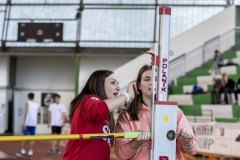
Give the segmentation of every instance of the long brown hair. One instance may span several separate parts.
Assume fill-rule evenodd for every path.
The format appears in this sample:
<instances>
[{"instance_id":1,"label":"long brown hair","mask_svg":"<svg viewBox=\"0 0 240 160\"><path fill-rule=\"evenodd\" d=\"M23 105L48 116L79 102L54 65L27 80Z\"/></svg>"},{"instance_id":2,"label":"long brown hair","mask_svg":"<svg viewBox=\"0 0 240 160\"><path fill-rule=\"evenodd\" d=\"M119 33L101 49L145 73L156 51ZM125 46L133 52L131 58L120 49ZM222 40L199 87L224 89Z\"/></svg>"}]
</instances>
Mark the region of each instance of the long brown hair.
<instances>
[{"instance_id":1,"label":"long brown hair","mask_svg":"<svg viewBox=\"0 0 240 160\"><path fill-rule=\"evenodd\" d=\"M148 70L152 70L152 66L146 65L145 65L139 70L136 81L137 90L139 94L136 95L133 100L130 106L127 110L128 114L130 115L130 119L133 120L137 120L138 122L139 118L138 115L143 102L142 97L142 91L139 89L140 87L142 76L143 73Z\"/></svg>"},{"instance_id":2,"label":"long brown hair","mask_svg":"<svg viewBox=\"0 0 240 160\"><path fill-rule=\"evenodd\" d=\"M107 98L104 87L105 81L106 78L112 74L113 74L113 71L107 70L98 70L94 72L93 72L87 81L82 91L71 101L70 106L69 117L70 123L72 119L77 106L78 106L78 103L87 95L89 95L94 94L98 96L102 99L104 100L107 99ZM114 125L114 120L112 117L112 115L109 116L110 120L110 129L112 132L112 125Z\"/></svg>"}]
</instances>

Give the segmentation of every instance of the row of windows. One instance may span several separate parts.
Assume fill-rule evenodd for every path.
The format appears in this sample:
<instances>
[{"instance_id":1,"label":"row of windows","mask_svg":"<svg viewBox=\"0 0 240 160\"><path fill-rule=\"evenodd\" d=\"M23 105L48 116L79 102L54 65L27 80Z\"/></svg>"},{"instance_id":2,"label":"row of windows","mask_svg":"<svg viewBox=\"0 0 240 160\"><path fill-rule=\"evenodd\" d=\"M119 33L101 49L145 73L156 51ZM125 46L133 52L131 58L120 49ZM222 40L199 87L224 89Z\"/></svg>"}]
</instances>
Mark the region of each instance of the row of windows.
<instances>
[{"instance_id":1,"label":"row of windows","mask_svg":"<svg viewBox=\"0 0 240 160\"><path fill-rule=\"evenodd\" d=\"M160 4L181 4L179 5L188 4L193 4L200 5L205 4L209 5L210 4L215 5L222 5L226 4L230 2L231 3L239 4L240 2L240 0L200 0L83 0L83 3L86 4L151 4L153 5L157 3ZM12 3L17 3L24 4L29 3L33 4L40 3L66 3L66 0L33 0L35 1L29 0L11 0ZM79 0L68 0L67 3L79 3ZM3 3L5 3L4 0L3 0L0 4ZM6 1L8 0L5 0Z\"/></svg>"},{"instance_id":2,"label":"row of windows","mask_svg":"<svg viewBox=\"0 0 240 160\"><path fill-rule=\"evenodd\" d=\"M80 38L81 46L86 47L128 47L133 48L138 47L142 48L151 47L152 42L154 41L156 20L155 15L155 5L149 6L146 4L154 1L152 0L92 0L84 0L84 3L115 3L120 4L132 3L145 4L142 6L136 6L132 5L128 6L103 5L93 6L87 6L83 9L81 21L80 33ZM8 41L16 41L18 29L17 28L19 22L60 22L64 24L63 31L63 41L76 41L78 23L76 16L79 7L77 4L80 0L73 0L69 1L77 5L28 5L25 3L30 3L30 0L11 0L12 3L21 3L25 5L11 5L11 10L8 10L10 16L8 18L4 11L7 7L4 5L0 5L0 39ZM172 38L180 34L196 25L223 10L225 6L172 6L171 25L171 29L170 34ZM56 3L54 0L37 0L33 3ZM179 0L183 3L197 2L204 1ZM165 3L179 3L176 1L166 0ZM58 0L57 3L63 3L67 1L64 0L60 1ZM6 15L7 20L3 21ZM23 45L21 44L13 43L16 45ZM204 0L205 3L208 0Z\"/></svg>"}]
</instances>

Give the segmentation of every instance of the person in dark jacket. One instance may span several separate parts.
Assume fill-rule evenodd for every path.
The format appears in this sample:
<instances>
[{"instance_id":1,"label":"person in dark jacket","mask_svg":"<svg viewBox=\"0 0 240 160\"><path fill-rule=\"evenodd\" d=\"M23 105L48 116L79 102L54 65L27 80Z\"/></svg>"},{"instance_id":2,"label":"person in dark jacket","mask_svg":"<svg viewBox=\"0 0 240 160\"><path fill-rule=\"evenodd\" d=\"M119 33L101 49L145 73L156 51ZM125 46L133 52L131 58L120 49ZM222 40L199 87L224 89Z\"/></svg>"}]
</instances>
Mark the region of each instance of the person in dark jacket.
<instances>
[{"instance_id":1,"label":"person in dark jacket","mask_svg":"<svg viewBox=\"0 0 240 160\"><path fill-rule=\"evenodd\" d=\"M215 78L213 79L214 83L213 88L211 92L211 96L212 104L220 104L221 102L221 92L223 87L222 80L217 78L217 79Z\"/></svg>"},{"instance_id":2,"label":"person in dark jacket","mask_svg":"<svg viewBox=\"0 0 240 160\"><path fill-rule=\"evenodd\" d=\"M234 93L235 91L235 82L232 78L231 80L225 72L223 75L222 73L222 78L223 86L221 90L222 91L220 92L224 94L224 100L225 104L229 104L230 99L231 99L231 93ZM230 93L230 98L229 100L228 96Z\"/></svg>"},{"instance_id":3,"label":"person in dark jacket","mask_svg":"<svg viewBox=\"0 0 240 160\"><path fill-rule=\"evenodd\" d=\"M240 102L238 100L238 93L240 93L240 78L239 78L236 84L234 93L235 99L237 104L240 104Z\"/></svg>"}]
</instances>

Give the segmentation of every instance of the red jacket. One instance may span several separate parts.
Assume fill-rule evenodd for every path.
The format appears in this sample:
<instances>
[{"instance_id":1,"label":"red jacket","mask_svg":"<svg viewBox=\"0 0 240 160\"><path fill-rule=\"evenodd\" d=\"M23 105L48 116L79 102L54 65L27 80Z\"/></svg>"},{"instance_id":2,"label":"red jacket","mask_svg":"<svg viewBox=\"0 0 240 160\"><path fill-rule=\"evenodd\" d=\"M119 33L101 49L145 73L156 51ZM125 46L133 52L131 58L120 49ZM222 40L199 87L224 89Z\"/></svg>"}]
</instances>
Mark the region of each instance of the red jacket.
<instances>
[{"instance_id":1,"label":"red jacket","mask_svg":"<svg viewBox=\"0 0 240 160\"><path fill-rule=\"evenodd\" d=\"M75 134L98 133L107 133L110 131L109 127L109 123L108 116L110 112L108 108L106 103L102 99L95 95L90 95L83 98L81 102L77 104L77 107L74 113L71 124L71 134ZM106 138L107 139L101 139L79 140L69 140L66 149L63 159L66 160L110 160L110 140Z\"/></svg>"}]
</instances>

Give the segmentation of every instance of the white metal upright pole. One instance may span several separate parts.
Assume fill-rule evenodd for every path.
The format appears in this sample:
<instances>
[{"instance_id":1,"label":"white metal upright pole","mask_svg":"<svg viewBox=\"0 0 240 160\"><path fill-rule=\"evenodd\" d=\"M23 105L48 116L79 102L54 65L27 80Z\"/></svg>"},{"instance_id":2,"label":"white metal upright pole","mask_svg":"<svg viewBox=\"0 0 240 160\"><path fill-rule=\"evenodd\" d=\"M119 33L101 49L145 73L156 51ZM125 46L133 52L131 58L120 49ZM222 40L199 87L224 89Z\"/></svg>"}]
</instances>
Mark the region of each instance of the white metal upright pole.
<instances>
[{"instance_id":1,"label":"white metal upright pole","mask_svg":"<svg viewBox=\"0 0 240 160\"><path fill-rule=\"evenodd\" d=\"M170 22L171 8L165 6L163 7L159 7L159 29L160 27L159 34L159 38L158 45L154 47L157 51L160 58L159 63L158 73L157 98L154 104L154 113L152 113L153 121L151 130L153 137L152 143L151 160L176 160L176 139L177 117L177 102L168 102L168 79L169 57L169 52L170 30Z\"/></svg>"},{"instance_id":2,"label":"white metal upright pole","mask_svg":"<svg viewBox=\"0 0 240 160\"><path fill-rule=\"evenodd\" d=\"M150 127L151 133L151 138L153 142L154 140L155 133L154 129L155 113L155 97L157 94L155 88L156 90L158 86L156 84L155 77L156 79L157 75L156 71L158 70L157 63L158 44L159 43L154 43L153 50L153 62L152 69L153 73L152 78L152 92L151 109L151 129ZM153 160L154 148L155 150L154 146L154 142L153 144L152 142L151 147L150 159Z\"/></svg>"},{"instance_id":3,"label":"white metal upright pole","mask_svg":"<svg viewBox=\"0 0 240 160\"><path fill-rule=\"evenodd\" d=\"M169 7L160 7L159 10L160 19L159 22L160 29L159 36L159 47L160 49L158 53L160 57L160 64L158 72L159 77L159 81L158 86L159 84L158 95L157 100L163 101L167 101L168 99L168 77L169 59L169 50L170 32L170 22L171 8Z\"/></svg>"}]
</instances>

